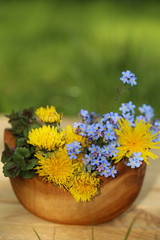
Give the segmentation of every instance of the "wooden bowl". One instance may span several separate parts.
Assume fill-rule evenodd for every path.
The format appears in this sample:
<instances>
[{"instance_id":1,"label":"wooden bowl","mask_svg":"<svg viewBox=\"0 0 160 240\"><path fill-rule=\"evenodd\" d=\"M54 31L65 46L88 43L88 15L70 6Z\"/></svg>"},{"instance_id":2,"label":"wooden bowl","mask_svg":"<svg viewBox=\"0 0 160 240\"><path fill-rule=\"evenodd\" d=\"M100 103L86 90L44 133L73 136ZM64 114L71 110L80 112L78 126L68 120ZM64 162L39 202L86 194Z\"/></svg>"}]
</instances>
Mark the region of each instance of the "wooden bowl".
<instances>
[{"instance_id":1,"label":"wooden bowl","mask_svg":"<svg viewBox=\"0 0 160 240\"><path fill-rule=\"evenodd\" d=\"M141 188L145 173L146 165L147 164L143 163L140 168L132 169L124 165L123 162L119 162L116 167L118 173L115 178L109 177L110 178L101 177L102 184L99 190L99 194L95 197L89 202L76 202L73 197L69 192L61 190L59 187L55 187L54 184L43 181L41 177L37 176L30 180L26 179L22 179L20 176L10 179L13 189L17 197L23 206L32 213L39 217L56 223L78 225L90 225L93 217L95 225L101 223L111 220L128 209L136 198ZM5 131L5 142L12 146L14 145L12 135L11 137L11 132Z\"/></svg>"}]
</instances>

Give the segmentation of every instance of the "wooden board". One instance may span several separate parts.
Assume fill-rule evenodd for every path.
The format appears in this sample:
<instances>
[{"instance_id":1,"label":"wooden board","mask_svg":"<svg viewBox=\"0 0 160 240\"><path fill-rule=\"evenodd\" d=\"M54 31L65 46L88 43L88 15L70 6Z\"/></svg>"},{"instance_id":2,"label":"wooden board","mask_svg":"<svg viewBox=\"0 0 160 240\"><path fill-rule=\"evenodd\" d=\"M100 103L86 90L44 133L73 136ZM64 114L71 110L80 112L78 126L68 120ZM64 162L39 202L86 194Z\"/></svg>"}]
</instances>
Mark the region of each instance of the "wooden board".
<instances>
[{"instance_id":1,"label":"wooden board","mask_svg":"<svg viewBox=\"0 0 160 240\"><path fill-rule=\"evenodd\" d=\"M142 189L137 199L131 207L124 214L109 222L94 226L94 240L124 240L128 228L133 218L137 217L128 240L156 240L160 240L160 157L158 159L151 162L150 166L147 167L147 171ZM4 177L2 171L2 165L0 162L0 240L34 240L38 239L34 233L33 228L38 232L42 240L92 240L92 226L68 226L59 224L55 224L43 220L31 214L20 205L14 194L10 184L9 179ZM3 130L8 126L7 121L4 117L0 117L0 153L3 148ZM68 121L72 123L73 119L66 119L65 126ZM160 152L157 153L160 156Z\"/></svg>"}]
</instances>

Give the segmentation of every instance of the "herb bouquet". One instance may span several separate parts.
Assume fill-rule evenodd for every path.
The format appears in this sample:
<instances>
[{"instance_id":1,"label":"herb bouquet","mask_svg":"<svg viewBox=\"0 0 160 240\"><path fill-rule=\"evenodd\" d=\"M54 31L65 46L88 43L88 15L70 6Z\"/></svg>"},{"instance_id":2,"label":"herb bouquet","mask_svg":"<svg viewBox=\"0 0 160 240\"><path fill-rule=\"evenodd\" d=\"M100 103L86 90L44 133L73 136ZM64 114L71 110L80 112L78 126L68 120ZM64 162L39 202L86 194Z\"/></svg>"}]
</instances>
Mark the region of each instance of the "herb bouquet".
<instances>
[{"instance_id":1,"label":"herb bouquet","mask_svg":"<svg viewBox=\"0 0 160 240\"><path fill-rule=\"evenodd\" d=\"M89 113L86 109L80 111L81 122L74 123L74 127L68 126L64 129L61 127L62 115L57 113L55 107L40 107L35 112L33 108L23 110L22 112L12 112L8 117L11 124L12 128L5 131L5 148L2 154L3 170L5 176L10 178L14 190L21 203L31 212L45 219L59 223L72 224L90 224L93 216L95 223L100 223L111 219L115 217L126 210L136 198L140 190L145 172L146 164L149 164L148 158L154 159L158 157L150 150L155 149L160 149L159 145L159 135L160 123L156 120L151 120L154 116L153 108L144 104L139 109L141 115L135 115L135 105L130 102L122 104L119 108L119 113L115 112L106 113L101 116L93 112ZM122 72L122 76L120 79L123 83L122 89L118 91L117 101L128 85L132 86L137 84L135 75L131 71Z\"/></svg>"}]
</instances>

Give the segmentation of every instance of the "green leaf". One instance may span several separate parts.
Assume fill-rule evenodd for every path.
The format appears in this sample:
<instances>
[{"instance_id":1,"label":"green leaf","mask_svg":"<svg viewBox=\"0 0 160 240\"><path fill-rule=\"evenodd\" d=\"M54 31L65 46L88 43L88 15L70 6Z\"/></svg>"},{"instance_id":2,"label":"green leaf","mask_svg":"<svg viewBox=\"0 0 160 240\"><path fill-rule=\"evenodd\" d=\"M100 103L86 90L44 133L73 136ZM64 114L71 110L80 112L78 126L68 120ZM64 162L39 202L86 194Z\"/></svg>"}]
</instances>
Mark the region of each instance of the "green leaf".
<instances>
[{"instance_id":1,"label":"green leaf","mask_svg":"<svg viewBox=\"0 0 160 240\"><path fill-rule=\"evenodd\" d=\"M17 163L9 162L7 162L3 167L3 172L5 177L15 177L19 175L20 171L19 167Z\"/></svg>"},{"instance_id":2,"label":"green leaf","mask_svg":"<svg viewBox=\"0 0 160 240\"><path fill-rule=\"evenodd\" d=\"M59 124L57 126L57 132L59 132L59 134L62 130Z\"/></svg>"},{"instance_id":3,"label":"green leaf","mask_svg":"<svg viewBox=\"0 0 160 240\"><path fill-rule=\"evenodd\" d=\"M44 151L42 155L46 156L45 157L45 159L50 158L51 158L51 153L49 152L45 152L44 154ZM56 152L52 152L56 157L57 157L55 153Z\"/></svg>"},{"instance_id":4,"label":"green leaf","mask_svg":"<svg viewBox=\"0 0 160 240\"><path fill-rule=\"evenodd\" d=\"M14 163L20 164L19 165L20 169L24 170L26 162L25 164L25 162L24 157L21 156L16 153L14 153L13 158Z\"/></svg>"},{"instance_id":5,"label":"green leaf","mask_svg":"<svg viewBox=\"0 0 160 240\"><path fill-rule=\"evenodd\" d=\"M14 152L8 145L9 144L5 144L5 149L2 153L2 158L1 159L2 163L4 163L10 161L10 159L11 159Z\"/></svg>"},{"instance_id":6,"label":"green leaf","mask_svg":"<svg viewBox=\"0 0 160 240\"><path fill-rule=\"evenodd\" d=\"M29 147L30 153L31 155L35 154L35 147L31 145Z\"/></svg>"},{"instance_id":7,"label":"green leaf","mask_svg":"<svg viewBox=\"0 0 160 240\"><path fill-rule=\"evenodd\" d=\"M136 219L136 216L132 221L129 227L126 235L124 240L127 240L131 231L133 226Z\"/></svg>"},{"instance_id":8,"label":"green leaf","mask_svg":"<svg viewBox=\"0 0 160 240\"><path fill-rule=\"evenodd\" d=\"M56 152L52 151L52 155L53 153L56 158L57 158L57 156Z\"/></svg>"},{"instance_id":9,"label":"green leaf","mask_svg":"<svg viewBox=\"0 0 160 240\"><path fill-rule=\"evenodd\" d=\"M33 228L33 230L38 238L40 240L41 240L41 239L36 230Z\"/></svg>"},{"instance_id":10,"label":"green leaf","mask_svg":"<svg viewBox=\"0 0 160 240\"><path fill-rule=\"evenodd\" d=\"M26 127L28 123L28 119L26 117L22 116L20 120L19 120L21 124L24 128L25 125Z\"/></svg>"},{"instance_id":11,"label":"green leaf","mask_svg":"<svg viewBox=\"0 0 160 240\"><path fill-rule=\"evenodd\" d=\"M32 171L21 171L21 177L25 179L33 179L31 178L35 177L36 173L35 172L31 170Z\"/></svg>"},{"instance_id":12,"label":"green leaf","mask_svg":"<svg viewBox=\"0 0 160 240\"><path fill-rule=\"evenodd\" d=\"M21 148L16 148L16 149L15 153L26 158L28 158L30 156L30 152L27 148L23 148L19 147Z\"/></svg>"},{"instance_id":13,"label":"green leaf","mask_svg":"<svg viewBox=\"0 0 160 240\"><path fill-rule=\"evenodd\" d=\"M34 107L33 106L28 109L24 109L23 112L23 117L24 115L27 119L31 119L33 117L34 111Z\"/></svg>"},{"instance_id":14,"label":"green leaf","mask_svg":"<svg viewBox=\"0 0 160 240\"><path fill-rule=\"evenodd\" d=\"M33 169L36 165L37 163L37 159L31 159L23 161L25 162L23 166L24 167L20 169L24 170L29 170Z\"/></svg>"},{"instance_id":15,"label":"green leaf","mask_svg":"<svg viewBox=\"0 0 160 240\"><path fill-rule=\"evenodd\" d=\"M47 158L51 158L51 153L49 151L47 154Z\"/></svg>"},{"instance_id":16,"label":"green leaf","mask_svg":"<svg viewBox=\"0 0 160 240\"><path fill-rule=\"evenodd\" d=\"M87 171L86 166L84 165L81 170L85 172Z\"/></svg>"},{"instance_id":17,"label":"green leaf","mask_svg":"<svg viewBox=\"0 0 160 240\"><path fill-rule=\"evenodd\" d=\"M27 143L25 138L19 138L18 140L17 138L16 145L18 147L22 147L26 146Z\"/></svg>"},{"instance_id":18,"label":"green leaf","mask_svg":"<svg viewBox=\"0 0 160 240\"><path fill-rule=\"evenodd\" d=\"M14 153L13 157L12 158L13 162L17 162L22 163L20 162L24 161L24 157L19 155L20 154Z\"/></svg>"},{"instance_id":19,"label":"green leaf","mask_svg":"<svg viewBox=\"0 0 160 240\"><path fill-rule=\"evenodd\" d=\"M24 137L27 139L28 137L28 129L26 127L23 132Z\"/></svg>"},{"instance_id":20,"label":"green leaf","mask_svg":"<svg viewBox=\"0 0 160 240\"><path fill-rule=\"evenodd\" d=\"M28 132L32 130L33 129L39 128L40 126L37 122L33 122L35 123L31 124L28 130Z\"/></svg>"},{"instance_id":21,"label":"green leaf","mask_svg":"<svg viewBox=\"0 0 160 240\"><path fill-rule=\"evenodd\" d=\"M89 167L88 171L89 173L90 175L92 171L92 167Z\"/></svg>"}]
</instances>

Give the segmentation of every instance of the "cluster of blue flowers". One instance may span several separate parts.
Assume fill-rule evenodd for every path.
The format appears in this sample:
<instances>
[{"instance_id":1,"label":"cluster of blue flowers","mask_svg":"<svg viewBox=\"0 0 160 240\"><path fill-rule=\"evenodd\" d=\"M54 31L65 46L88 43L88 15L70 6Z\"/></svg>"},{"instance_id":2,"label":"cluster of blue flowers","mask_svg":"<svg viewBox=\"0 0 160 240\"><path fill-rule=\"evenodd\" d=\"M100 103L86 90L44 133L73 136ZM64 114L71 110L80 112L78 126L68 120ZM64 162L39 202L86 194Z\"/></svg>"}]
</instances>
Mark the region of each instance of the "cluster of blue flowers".
<instances>
[{"instance_id":1,"label":"cluster of blue flowers","mask_svg":"<svg viewBox=\"0 0 160 240\"><path fill-rule=\"evenodd\" d=\"M81 152L82 147L80 142L77 142L76 139L73 143L69 144L66 145L66 147L67 153L70 159L77 159L77 155Z\"/></svg>"},{"instance_id":2,"label":"cluster of blue flowers","mask_svg":"<svg viewBox=\"0 0 160 240\"><path fill-rule=\"evenodd\" d=\"M118 113L109 112L111 113L104 114L102 119L98 123L97 121L91 124L84 123L82 122L74 123L74 128L76 128L76 133L84 137L86 137L89 142L97 141L100 139L106 138L105 139L109 144L109 141L116 141L116 135L114 130L113 129L117 128L118 119L122 118L121 117Z\"/></svg>"},{"instance_id":3,"label":"cluster of blue flowers","mask_svg":"<svg viewBox=\"0 0 160 240\"><path fill-rule=\"evenodd\" d=\"M94 112L90 113L86 110L82 109L81 108L80 115L82 121L74 124L75 132L80 135L86 138L88 143L88 147L82 147L82 145L76 141L70 144L67 144L67 151L70 159L76 159L79 153L83 153L84 156L82 160L84 165L88 171L98 171L99 175L107 177L111 176L114 178L117 172L113 163L112 159L116 156L118 152L117 148L119 145L115 132L118 127L118 120L124 118L130 121L132 127L135 127L135 119L142 120L146 122L151 121L154 115L154 111L152 107L144 104L139 109L141 115L135 117L135 105L130 101L127 103L122 103L119 109L120 114L111 112L104 114L98 122L97 119L101 116ZM132 168L139 167L144 159L141 156L141 152L135 152L131 156L126 163L126 165ZM122 77L119 79L122 80L124 84L129 84L132 86L137 84L135 74L128 70L126 72L122 72ZM151 130L153 133L157 133L157 139L154 141L159 141L160 122L156 121L152 122L152 126Z\"/></svg>"},{"instance_id":4,"label":"cluster of blue flowers","mask_svg":"<svg viewBox=\"0 0 160 240\"><path fill-rule=\"evenodd\" d=\"M159 142L160 140L160 133L159 135L160 129L160 122L159 121L155 121L152 123L151 132L152 130L152 134L157 134L157 138L154 140L152 141L155 142Z\"/></svg>"},{"instance_id":5,"label":"cluster of blue flowers","mask_svg":"<svg viewBox=\"0 0 160 240\"><path fill-rule=\"evenodd\" d=\"M121 76L120 80L123 81L124 84L130 84L131 86L136 85L137 85L136 79L137 79L135 76L135 74L128 70L125 72L123 70L122 74L122 78Z\"/></svg>"},{"instance_id":6,"label":"cluster of blue flowers","mask_svg":"<svg viewBox=\"0 0 160 240\"><path fill-rule=\"evenodd\" d=\"M67 145L67 149L70 159L76 159L77 157L76 155L81 151L85 152L83 162L88 171L90 169L93 171L98 171L101 176L109 177L110 176L114 177L117 172L115 168L111 163L111 159L116 156L117 152L116 148L118 145L117 138L114 129L118 127L117 123L121 116L116 113L111 112L103 115L102 119L98 123L98 121L88 124L88 119L90 119L89 113L85 110L81 110L81 113L85 113L82 116L82 122L75 123L74 126L76 129L76 133L82 136L87 138L87 140L90 144L90 147L86 149L81 146L82 145L77 146L77 142L72 143Z\"/></svg>"},{"instance_id":7,"label":"cluster of blue flowers","mask_svg":"<svg viewBox=\"0 0 160 240\"><path fill-rule=\"evenodd\" d=\"M140 165L141 165L143 160L144 160L141 156L141 152L135 153L137 152L134 152L131 157L130 157L128 162L127 165L128 166L132 167L130 168L140 167Z\"/></svg>"},{"instance_id":8,"label":"cluster of blue flowers","mask_svg":"<svg viewBox=\"0 0 160 240\"><path fill-rule=\"evenodd\" d=\"M126 119L131 122L131 126L135 127L134 126L135 115L134 117L135 111L134 112L135 105L131 103L133 102L131 101L127 103L122 103L121 107L119 109L122 113L122 117Z\"/></svg>"},{"instance_id":9,"label":"cluster of blue flowers","mask_svg":"<svg viewBox=\"0 0 160 240\"><path fill-rule=\"evenodd\" d=\"M79 116L81 117L83 123L90 124L96 120L100 115L95 113L96 112L91 112L90 114L87 110L81 109Z\"/></svg>"},{"instance_id":10,"label":"cluster of blue flowers","mask_svg":"<svg viewBox=\"0 0 160 240\"><path fill-rule=\"evenodd\" d=\"M150 122L151 120L154 116L154 109L149 105L143 104L142 107L140 107L138 108L140 113L143 114L143 115L148 123L149 120Z\"/></svg>"},{"instance_id":11,"label":"cluster of blue flowers","mask_svg":"<svg viewBox=\"0 0 160 240\"><path fill-rule=\"evenodd\" d=\"M109 177L110 176L115 177L115 174L118 172L115 170L115 166L112 166L110 161L109 156L116 156L116 152L118 152L119 151L115 150L115 147L114 143L113 146L105 145L102 147L101 147L97 145L93 144L88 148L88 152L89 153L85 154L85 158L83 158L83 162L87 169L91 168L93 170L97 170L101 176Z\"/></svg>"},{"instance_id":12,"label":"cluster of blue flowers","mask_svg":"<svg viewBox=\"0 0 160 240\"><path fill-rule=\"evenodd\" d=\"M154 109L149 105L143 104L142 107L140 107L138 108L139 112L143 115L139 115L138 117L139 119L143 119L143 121L147 122L151 122L152 124L152 126L150 130L152 131L152 135L153 134L157 133L157 138L154 140L152 141L157 142L160 140L160 134L159 136L160 128L160 122L155 120L153 122L152 120L154 116Z\"/></svg>"}]
</instances>

